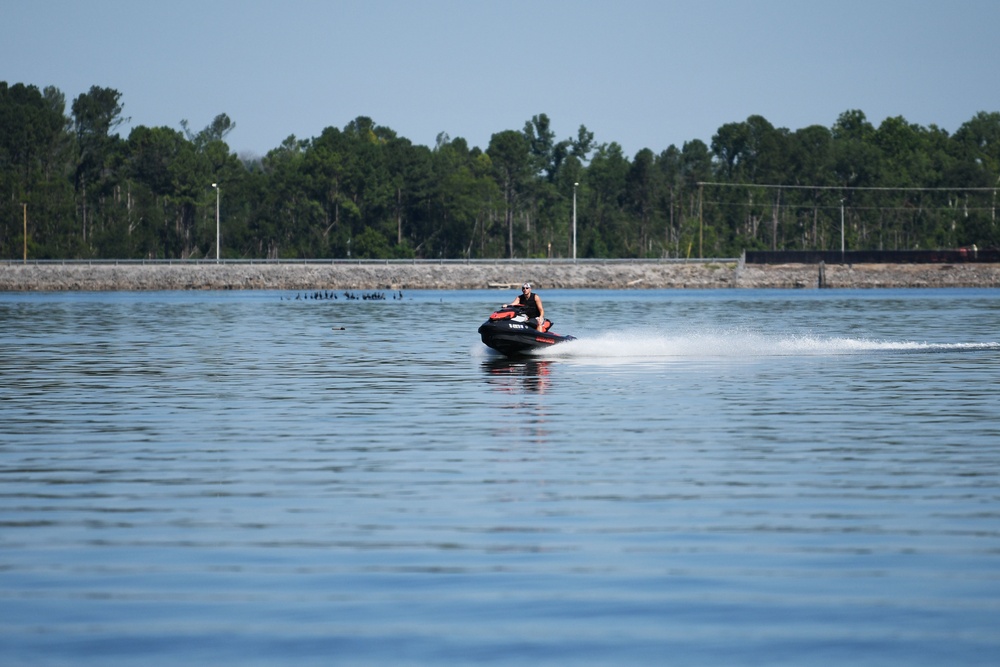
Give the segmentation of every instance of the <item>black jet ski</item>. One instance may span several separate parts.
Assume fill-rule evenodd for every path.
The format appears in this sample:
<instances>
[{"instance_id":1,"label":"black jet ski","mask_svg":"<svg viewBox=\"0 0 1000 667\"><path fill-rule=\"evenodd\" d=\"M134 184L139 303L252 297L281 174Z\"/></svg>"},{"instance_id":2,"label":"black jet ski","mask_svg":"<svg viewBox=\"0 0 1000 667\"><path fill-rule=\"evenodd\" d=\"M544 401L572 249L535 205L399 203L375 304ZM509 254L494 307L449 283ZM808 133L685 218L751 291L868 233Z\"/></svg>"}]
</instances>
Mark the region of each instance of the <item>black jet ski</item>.
<instances>
[{"instance_id":1,"label":"black jet ski","mask_svg":"<svg viewBox=\"0 0 1000 667\"><path fill-rule=\"evenodd\" d=\"M479 327L478 331L484 344L508 357L516 357L566 341L575 340L575 336L555 334L551 330L551 321L546 319L541 329L537 329L537 320L528 318L524 308L519 306L507 306L499 309L490 315L489 319Z\"/></svg>"}]
</instances>

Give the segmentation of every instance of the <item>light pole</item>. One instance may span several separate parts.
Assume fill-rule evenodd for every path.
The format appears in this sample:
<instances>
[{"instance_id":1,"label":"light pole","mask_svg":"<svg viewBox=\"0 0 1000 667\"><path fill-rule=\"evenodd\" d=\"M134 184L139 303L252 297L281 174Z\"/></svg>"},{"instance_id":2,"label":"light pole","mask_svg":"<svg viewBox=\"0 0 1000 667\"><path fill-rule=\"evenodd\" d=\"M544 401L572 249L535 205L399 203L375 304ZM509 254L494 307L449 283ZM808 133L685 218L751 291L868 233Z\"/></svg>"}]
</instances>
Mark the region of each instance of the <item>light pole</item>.
<instances>
[{"instance_id":1,"label":"light pole","mask_svg":"<svg viewBox=\"0 0 1000 667\"><path fill-rule=\"evenodd\" d=\"M220 220L219 213L220 193L220 189L217 183L213 183L212 186L216 191L217 194L216 209L217 237L216 242L216 260L218 264L220 260Z\"/></svg>"},{"instance_id":2,"label":"light pole","mask_svg":"<svg viewBox=\"0 0 1000 667\"><path fill-rule=\"evenodd\" d=\"M579 184L578 182L574 182L573 199L573 218L572 222L573 240L573 260L576 261L577 257L577 188Z\"/></svg>"},{"instance_id":3,"label":"light pole","mask_svg":"<svg viewBox=\"0 0 1000 667\"><path fill-rule=\"evenodd\" d=\"M842 198L840 202L841 224L841 243L842 263L844 262L845 250L845 243L844 220L844 201Z\"/></svg>"}]
</instances>

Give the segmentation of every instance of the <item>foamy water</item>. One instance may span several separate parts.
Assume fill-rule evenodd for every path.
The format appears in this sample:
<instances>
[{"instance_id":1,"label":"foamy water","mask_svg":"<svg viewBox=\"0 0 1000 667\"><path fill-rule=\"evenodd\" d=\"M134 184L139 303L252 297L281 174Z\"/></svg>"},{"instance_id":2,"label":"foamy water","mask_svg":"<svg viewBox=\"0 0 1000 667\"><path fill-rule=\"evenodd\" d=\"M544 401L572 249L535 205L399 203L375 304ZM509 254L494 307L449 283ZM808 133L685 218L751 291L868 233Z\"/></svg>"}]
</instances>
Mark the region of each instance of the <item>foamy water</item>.
<instances>
[{"instance_id":1,"label":"foamy water","mask_svg":"<svg viewBox=\"0 0 1000 667\"><path fill-rule=\"evenodd\" d=\"M733 331L709 332L674 335L637 329L605 333L576 340L538 351L536 355L541 358L581 361L591 360L648 361L671 359L696 360L700 358L755 358L791 355L830 355L909 351L979 351L1000 350L1000 341L936 343L923 341L883 340L865 338L829 337Z\"/></svg>"}]
</instances>

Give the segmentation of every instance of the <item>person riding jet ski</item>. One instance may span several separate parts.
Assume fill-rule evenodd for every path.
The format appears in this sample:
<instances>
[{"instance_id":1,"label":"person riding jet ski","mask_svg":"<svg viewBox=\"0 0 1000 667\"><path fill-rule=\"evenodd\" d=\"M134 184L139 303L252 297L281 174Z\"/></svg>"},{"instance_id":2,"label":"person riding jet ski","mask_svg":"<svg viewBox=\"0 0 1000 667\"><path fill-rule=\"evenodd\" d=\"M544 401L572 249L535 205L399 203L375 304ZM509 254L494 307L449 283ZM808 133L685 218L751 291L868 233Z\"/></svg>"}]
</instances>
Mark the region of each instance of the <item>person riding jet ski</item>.
<instances>
[{"instance_id":1,"label":"person riding jet ski","mask_svg":"<svg viewBox=\"0 0 1000 667\"><path fill-rule=\"evenodd\" d=\"M481 325L478 330L484 344L508 357L517 357L563 342L575 340L574 336L557 334L551 331L552 322L546 319L541 298L531 292L531 284L526 282L522 287L522 293L512 304L504 304Z\"/></svg>"},{"instance_id":2,"label":"person riding jet ski","mask_svg":"<svg viewBox=\"0 0 1000 667\"><path fill-rule=\"evenodd\" d=\"M529 319L529 323L539 330L543 330L545 320L544 309L541 298L536 294L532 293L532 287L530 282L525 282L522 286L522 293L510 304L504 304L503 307L507 307L512 306L525 308L525 314Z\"/></svg>"}]
</instances>

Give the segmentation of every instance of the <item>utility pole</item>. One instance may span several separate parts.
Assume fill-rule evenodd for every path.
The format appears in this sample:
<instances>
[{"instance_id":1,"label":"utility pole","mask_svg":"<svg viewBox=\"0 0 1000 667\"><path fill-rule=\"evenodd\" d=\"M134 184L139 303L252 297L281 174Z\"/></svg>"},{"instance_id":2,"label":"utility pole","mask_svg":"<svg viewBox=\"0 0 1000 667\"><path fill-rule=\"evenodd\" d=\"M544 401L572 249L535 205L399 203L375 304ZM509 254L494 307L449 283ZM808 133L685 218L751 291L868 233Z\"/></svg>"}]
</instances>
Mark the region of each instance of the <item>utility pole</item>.
<instances>
[{"instance_id":1,"label":"utility pole","mask_svg":"<svg viewBox=\"0 0 1000 667\"><path fill-rule=\"evenodd\" d=\"M699 218L699 258L703 260L703 183L698 184L699 189L698 194Z\"/></svg>"},{"instance_id":2,"label":"utility pole","mask_svg":"<svg viewBox=\"0 0 1000 667\"><path fill-rule=\"evenodd\" d=\"M220 222L219 212L220 190L218 183L213 183L212 186L216 191L217 196L216 207L217 239L216 237L216 263L219 263L220 257Z\"/></svg>"},{"instance_id":3,"label":"utility pole","mask_svg":"<svg viewBox=\"0 0 1000 667\"><path fill-rule=\"evenodd\" d=\"M842 254L841 262L843 265L845 258L845 235L844 212L844 199L840 199L841 229L841 256Z\"/></svg>"},{"instance_id":4,"label":"utility pole","mask_svg":"<svg viewBox=\"0 0 1000 667\"><path fill-rule=\"evenodd\" d=\"M578 182L574 182L573 187L573 207L572 211L573 215L572 221L573 243L573 260L576 261L577 257L577 188L579 184Z\"/></svg>"}]
</instances>

